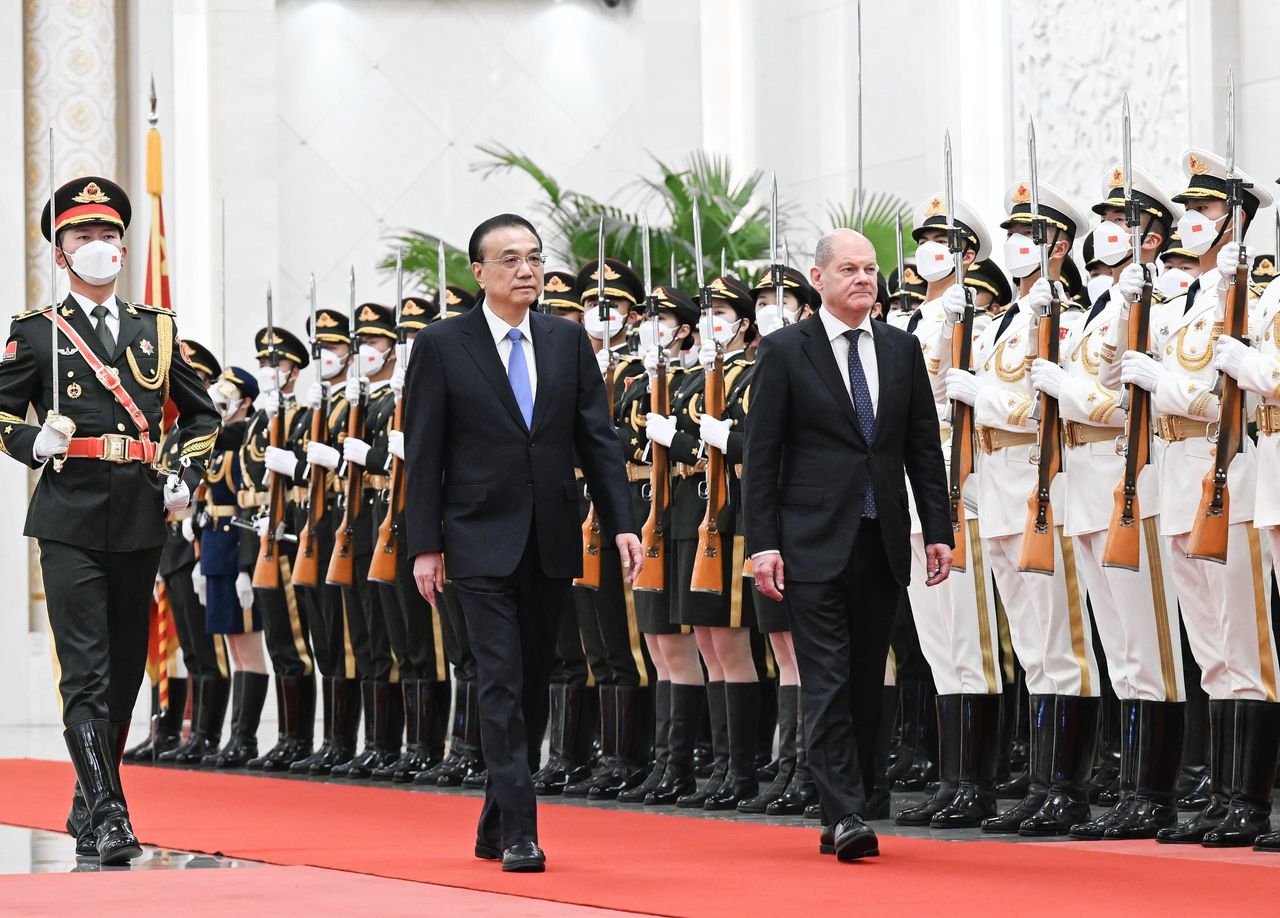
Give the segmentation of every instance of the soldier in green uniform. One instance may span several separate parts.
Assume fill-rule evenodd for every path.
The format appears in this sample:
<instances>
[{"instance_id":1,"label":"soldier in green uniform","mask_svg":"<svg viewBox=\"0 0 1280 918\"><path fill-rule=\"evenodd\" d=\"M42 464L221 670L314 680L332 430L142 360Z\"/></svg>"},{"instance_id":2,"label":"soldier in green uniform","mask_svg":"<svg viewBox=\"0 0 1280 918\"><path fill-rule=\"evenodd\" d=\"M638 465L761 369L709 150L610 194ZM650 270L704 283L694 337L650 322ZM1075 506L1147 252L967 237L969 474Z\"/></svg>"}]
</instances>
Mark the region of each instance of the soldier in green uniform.
<instances>
[{"instance_id":1,"label":"soldier in green uniform","mask_svg":"<svg viewBox=\"0 0 1280 918\"><path fill-rule=\"evenodd\" d=\"M576 292L577 275L567 271L547 271L544 277L544 288L541 308L548 313L580 323L584 320L583 305Z\"/></svg>"},{"instance_id":2,"label":"soldier in green uniform","mask_svg":"<svg viewBox=\"0 0 1280 918\"><path fill-rule=\"evenodd\" d=\"M165 513L186 509L199 483L204 459L213 447L219 419L198 376L183 355L172 315L165 310L124 302L115 295L115 281L128 253L123 241L132 211L126 194L115 182L93 176L73 180L57 190L41 218L42 232L55 248L56 263L69 273L70 295L60 304L15 317L0 362L0 449L31 468L43 470L29 505L24 534L38 540L66 742L78 781L67 828L82 851L94 846L103 864L126 862L140 854L118 773L131 715L146 665L150 601L166 533ZM171 399L177 407L177 463L171 466L159 455L158 438L164 404ZM41 422L26 423L29 408Z\"/></svg>"}]
</instances>

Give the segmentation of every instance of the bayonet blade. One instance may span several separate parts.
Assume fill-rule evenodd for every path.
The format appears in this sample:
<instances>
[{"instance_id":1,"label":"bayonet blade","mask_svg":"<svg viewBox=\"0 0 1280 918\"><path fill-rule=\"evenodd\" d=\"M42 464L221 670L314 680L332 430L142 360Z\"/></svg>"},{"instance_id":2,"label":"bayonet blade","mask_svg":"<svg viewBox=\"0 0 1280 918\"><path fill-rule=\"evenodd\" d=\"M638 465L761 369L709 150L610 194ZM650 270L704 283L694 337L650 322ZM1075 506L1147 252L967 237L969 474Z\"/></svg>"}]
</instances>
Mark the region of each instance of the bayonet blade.
<instances>
[{"instance_id":1,"label":"bayonet blade","mask_svg":"<svg viewBox=\"0 0 1280 918\"><path fill-rule=\"evenodd\" d=\"M856 215L857 231L863 233L865 214L864 210L865 200L865 190L863 178L863 118L862 63L863 59L862 48L862 2L858 0L856 10L857 40L857 111L858 133L857 200Z\"/></svg>"},{"instance_id":2,"label":"bayonet blade","mask_svg":"<svg viewBox=\"0 0 1280 918\"><path fill-rule=\"evenodd\" d=\"M1124 195L1127 200L1132 198L1132 149L1130 108L1127 92L1122 98L1122 160Z\"/></svg>"},{"instance_id":3,"label":"bayonet blade","mask_svg":"<svg viewBox=\"0 0 1280 918\"><path fill-rule=\"evenodd\" d=\"M354 339L355 328L357 327L356 312L356 283L355 279L354 266L352 265L349 271L349 320L351 333Z\"/></svg>"},{"instance_id":4,"label":"bayonet blade","mask_svg":"<svg viewBox=\"0 0 1280 918\"><path fill-rule=\"evenodd\" d=\"M1226 87L1226 137L1228 168L1228 177L1235 177L1235 112L1234 77L1232 68L1228 65Z\"/></svg>"},{"instance_id":5,"label":"bayonet blade","mask_svg":"<svg viewBox=\"0 0 1280 918\"><path fill-rule=\"evenodd\" d=\"M670 256L670 283L673 288L678 288L678 281L676 257L675 251L673 250Z\"/></svg>"},{"instance_id":6,"label":"bayonet blade","mask_svg":"<svg viewBox=\"0 0 1280 918\"><path fill-rule=\"evenodd\" d=\"M646 296L650 295L653 289L651 264L650 231L647 216L643 219L642 236L642 260L644 289Z\"/></svg>"},{"instance_id":7,"label":"bayonet blade","mask_svg":"<svg viewBox=\"0 0 1280 918\"><path fill-rule=\"evenodd\" d=\"M692 213L695 256L695 272L696 282L700 291L705 284L703 258L702 233L700 222L700 209L698 200L695 196L692 203Z\"/></svg>"},{"instance_id":8,"label":"bayonet blade","mask_svg":"<svg viewBox=\"0 0 1280 918\"><path fill-rule=\"evenodd\" d=\"M437 262L438 278L437 290L438 308L438 319L446 318L447 302L446 258L443 240L438 240Z\"/></svg>"},{"instance_id":9,"label":"bayonet blade","mask_svg":"<svg viewBox=\"0 0 1280 918\"><path fill-rule=\"evenodd\" d=\"M900 212L895 215L896 232L895 236L896 248L896 258L898 274L898 280L899 292L903 289L904 282L905 262L902 221L902 217Z\"/></svg>"},{"instance_id":10,"label":"bayonet blade","mask_svg":"<svg viewBox=\"0 0 1280 918\"><path fill-rule=\"evenodd\" d=\"M598 227L597 290L597 308L602 322L607 320L607 305L605 295L606 280L605 275L606 263L604 225L604 217L603 212L599 218ZM607 347L608 343L607 337L604 342Z\"/></svg>"},{"instance_id":11,"label":"bayonet blade","mask_svg":"<svg viewBox=\"0 0 1280 918\"><path fill-rule=\"evenodd\" d=\"M776 172L772 174L771 187L770 226L770 244L771 262L778 264L779 252L778 209L778 190Z\"/></svg>"},{"instance_id":12,"label":"bayonet blade","mask_svg":"<svg viewBox=\"0 0 1280 918\"><path fill-rule=\"evenodd\" d=\"M51 387L52 395L51 412L55 415L60 413L59 334L57 326L57 267L56 258L58 234L55 230L57 213L55 204L56 192L54 141L54 127L50 124L48 135L49 159L50 267L51 326L52 330L51 357ZM55 464L55 469L61 469L60 464Z\"/></svg>"},{"instance_id":13,"label":"bayonet blade","mask_svg":"<svg viewBox=\"0 0 1280 918\"><path fill-rule=\"evenodd\" d=\"M278 367L278 357L275 344L275 333L272 288L268 281L266 295L267 327L267 343L268 359L273 367Z\"/></svg>"},{"instance_id":14,"label":"bayonet blade","mask_svg":"<svg viewBox=\"0 0 1280 918\"><path fill-rule=\"evenodd\" d=\"M321 348L318 336L317 319L317 298L315 277L313 271L309 275L309 289L311 348L313 361L319 361Z\"/></svg>"},{"instance_id":15,"label":"bayonet blade","mask_svg":"<svg viewBox=\"0 0 1280 918\"><path fill-rule=\"evenodd\" d=\"M397 339L399 344L404 345L405 335L401 325L403 302L403 246L398 244L396 263L396 301L394 309Z\"/></svg>"},{"instance_id":16,"label":"bayonet blade","mask_svg":"<svg viewBox=\"0 0 1280 918\"><path fill-rule=\"evenodd\" d=\"M726 252L724 248L722 247L720 255L720 276L727 276L727 269Z\"/></svg>"}]
</instances>

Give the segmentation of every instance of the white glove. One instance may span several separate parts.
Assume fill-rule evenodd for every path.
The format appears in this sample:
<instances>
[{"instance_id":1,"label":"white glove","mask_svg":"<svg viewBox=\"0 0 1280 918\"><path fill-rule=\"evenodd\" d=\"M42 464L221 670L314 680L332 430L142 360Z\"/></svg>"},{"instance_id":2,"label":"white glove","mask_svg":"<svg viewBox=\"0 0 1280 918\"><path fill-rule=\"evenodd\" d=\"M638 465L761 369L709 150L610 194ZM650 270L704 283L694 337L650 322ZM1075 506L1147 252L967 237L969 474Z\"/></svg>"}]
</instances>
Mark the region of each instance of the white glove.
<instances>
[{"instance_id":1,"label":"white glove","mask_svg":"<svg viewBox=\"0 0 1280 918\"><path fill-rule=\"evenodd\" d=\"M643 360L644 367L648 375L651 380L656 379L660 360L658 345L650 345L646 351Z\"/></svg>"},{"instance_id":2,"label":"white glove","mask_svg":"<svg viewBox=\"0 0 1280 918\"><path fill-rule=\"evenodd\" d=\"M710 372L714 367L717 354L717 347L714 341L707 341L701 345L698 354L699 362L705 371Z\"/></svg>"},{"instance_id":3,"label":"white glove","mask_svg":"<svg viewBox=\"0 0 1280 918\"><path fill-rule=\"evenodd\" d=\"M343 443L343 457L347 462L362 466L366 464L367 456L371 448L370 444L360 439L348 436Z\"/></svg>"},{"instance_id":4,"label":"white glove","mask_svg":"<svg viewBox=\"0 0 1280 918\"><path fill-rule=\"evenodd\" d=\"M273 420L278 413L279 405L279 398L275 392L270 392L272 393L260 395L257 400L257 404L264 412L268 420Z\"/></svg>"},{"instance_id":5,"label":"white glove","mask_svg":"<svg viewBox=\"0 0 1280 918\"><path fill-rule=\"evenodd\" d=\"M1129 264L1121 272L1117 285L1121 295L1121 307L1122 317L1127 318L1130 306L1140 298L1144 282L1144 270L1141 265Z\"/></svg>"},{"instance_id":6,"label":"white glove","mask_svg":"<svg viewBox=\"0 0 1280 918\"><path fill-rule=\"evenodd\" d=\"M974 374L957 368L949 368L946 375L946 392L949 399L961 401L971 407L975 405L983 385Z\"/></svg>"},{"instance_id":7,"label":"white glove","mask_svg":"<svg viewBox=\"0 0 1280 918\"><path fill-rule=\"evenodd\" d=\"M595 355L599 371L603 377L607 371L610 358L610 350L606 347L602 347Z\"/></svg>"},{"instance_id":8,"label":"white glove","mask_svg":"<svg viewBox=\"0 0 1280 918\"><path fill-rule=\"evenodd\" d=\"M1033 362L1030 372L1030 383L1033 388L1055 399L1059 398L1063 386L1067 378L1067 373L1059 365L1038 357Z\"/></svg>"},{"instance_id":9,"label":"white glove","mask_svg":"<svg viewBox=\"0 0 1280 918\"><path fill-rule=\"evenodd\" d=\"M401 365L398 361L389 384L396 398L400 398L403 394L407 370L407 365Z\"/></svg>"},{"instance_id":10,"label":"white glove","mask_svg":"<svg viewBox=\"0 0 1280 918\"><path fill-rule=\"evenodd\" d=\"M235 583L235 590L239 604L242 609L248 609L252 608L253 602L253 590L251 577L247 572L241 571L237 576Z\"/></svg>"},{"instance_id":11,"label":"white glove","mask_svg":"<svg viewBox=\"0 0 1280 918\"><path fill-rule=\"evenodd\" d=\"M367 386L368 380L362 377L353 377L348 379L345 385L345 394L347 401L353 404L357 402L359 398L362 383Z\"/></svg>"},{"instance_id":12,"label":"white glove","mask_svg":"<svg viewBox=\"0 0 1280 918\"><path fill-rule=\"evenodd\" d=\"M191 493L186 483L182 481L178 473L170 473L163 490L165 510L169 512L182 511L190 505Z\"/></svg>"},{"instance_id":13,"label":"white glove","mask_svg":"<svg viewBox=\"0 0 1280 918\"><path fill-rule=\"evenodd\" d=\"M1048 279L1041 277L1034 282L1027 295L1025 300L1027 308L1033 312L1042 313L1048 307L1052 299L1052 288Z\"/></svg>"},{"instance_id":14,"label":"white glove","mask_svg":"<svg viewBox=\"0 0 1280 918\"><path fill-rule=\"evenodd\" d=\"M180 528L184 540L190 543L194 543L195 539L194 521L194 517L187 517L181 521Z\"/></svg>"},{"instance_id":15,"label":"white glove","mask_svg":"<svg viewBox=\"0 0 1280 918\"><path fill-rule=\"evenodd\" d=\"M306 455L306 461L311 464L332 470L337 468L341 459L341 455L338 450L324 443L313 441L308 444Z\"/></svg>"},{"instance_id":16,"label":"white glove","mask_svg":"<svg viewBox=\"0 0 1280 918\"><path fill-rule=\"evenodd\" d=\"M663 446L670 446L676 432L676 418L672 416L665 416L650 411L646 416L646 434L650 440L658 443Z\"/></svg>"},{"instance_id":17,"label":"white glove","mask_svg":"<svg viewBox=\"0 0 1280 918\"><path fill-rule=\"evenodd\" d=\"M292 451L272 446L268 446L265 451L264 464L268 470L286 477L293 477L297 469L297 460L295 455Z\"/></svg>"},{"instance_id":18,"label":"white glove","mask_svg":"<svg viewBox=\"0 0 1280 918\"><path fill-rule=\"evenodd\" d=\"M191 578L193 588L199 603L203 606L207 604L206 581L205 575L200 570L199 563L193 567Z\"/></svg>"},{"instance_id":19,"label":"white glove","mask_svg":"<svg viewBox=\"0 0 1280 918\"><path fill-rule=\"evenodd\" d=\"M323 397L323 384L320 382L313 382L309 388L306 395L304 406L314 410L320 405Z\"/></svg>"},{"instance_id":20,"label":"white glove","mask_svg":"<svg viewBox=\"0 0 1280 918\"><path fill-rule=\"evenodd\" d=\"M965 288L958 284L953 284L942 294L941 303L948 324L953 325L959 322L967 305L967 299Z\"/></svg>"},{"instance_id":21,"label":"white glove","mask_svg":"<svg viewBox=\"0 0 1280 918\"><path fill-rule=\"evenodd\" d=\"M1214 345L1213 364L1214 368L1220 372L1237 379L1240 377L1244 364L1255 357L1261 357L1258 353L1239 340L1229 336L1224 335L1219 337Z\"/></svg>"},{"instance_id":22,"label":"white glove","mask_svg":"<svg viewBox=\"0 0 1280 918\"><path fill-rule=\"evenodd\" d=\"M63 433L45 423L38 433L33 445L33 454L36 459L41 461L46 460L54 456L65 454L69 446L69 438Z\"/></svg>"},{"instance_id":23,"label":"white glove","mask_svg":"<svg viewBox=\"0 0 1280 918\"><path fill-rule=\"evenodd\" d=\"M404 446L404 435L402 431L392 429L388 431L388 450L393 456L402 461L405 459Z\"/></svg>"},{"instance_id":24,"label":"white glove","mask_svg":"<svg viewBox=\"0 0 1280 918\"><path fill-rule=\"evenodd\" d=\"M260 516L254 518L252 522L257 536L261 539L266 537L270 526L270 518L267 516Z\"/></svg>"},{"instance_id":25,"label":"white glove","mask_svg":"<svg viewBox=\"0 0 1280 918\"><path fill-rule=\"evenodd\" d=\"M723 453L726 449L730 431L733 425L731 421L717 419L707 415L702 415L700 419L700 437L704 443L713 447Z\"/></svg>"},{"instance_id":26,"label":"white glove","mask_svg":"<svg viewBox=\"0 0 1280 918\"><path fill-rule=\"evenodd\" d=\"M1125 352L1122 358L1121 369L1121 381L1125 384L1132 384L1151 392L1155 392L1161 377L1165 371L1157 361L1143 353L1131 350Z\"/></svg>"},{"instance_id":27,"label":"white glove","mask_svg":"<svg viewBox=\"0 0 1280 918\"><path fill-rule=\"evenodd\" d=\"M1235 241L1225 244L1217 255L1216 266L1220 274L1219 287L1225 287L1229 278L1233 278L1241 256L1241 246ZM1247 263L1251 260L1252 254L1247 245L1244 250L1244 256Z\"/></svg>"}]
</instances>

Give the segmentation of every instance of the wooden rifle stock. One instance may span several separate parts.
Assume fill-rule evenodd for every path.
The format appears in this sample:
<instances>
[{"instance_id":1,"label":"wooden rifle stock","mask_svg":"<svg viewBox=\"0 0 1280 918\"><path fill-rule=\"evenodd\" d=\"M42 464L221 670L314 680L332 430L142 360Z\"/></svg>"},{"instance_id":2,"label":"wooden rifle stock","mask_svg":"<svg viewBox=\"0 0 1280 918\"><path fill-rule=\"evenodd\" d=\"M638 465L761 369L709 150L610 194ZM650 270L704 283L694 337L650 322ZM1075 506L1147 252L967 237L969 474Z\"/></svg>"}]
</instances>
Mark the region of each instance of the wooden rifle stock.
<instances>
[{"instance_id":1,"label":"wooden rifle stock","mask_svg":"<svg viewBox=\"0 0 1280 918\"><path fill-rule=\"evenodd\" d=\"M317 587L321 585L319 567L319 544L316 530L320 519L325 511L325 495L326 473L324 467L312 466L310 474L307 519L299 538L298 550L293 568L291 581L294 586ZM321 401L315 406L311 421L310 442L325 442L327 438L328 386L322 386Z\"/></svg>"},{"instance_id":2,"label":"wooden rifle stock","mask_svg":"<svg viewBox=\"0 0 1280 918\"><path fill-rule=\"evenodd\" d=\"M274 472L269 472L270 478L268 493L267 519L269 524L267 533L260 539L259 550L252 578L252 586L262 589L280 589L280 571L277 536L282 522L285 505L284 477ZM284 408L281 404L271 423L269 438L270 445L277 448L284 448Z\"/></svg>"},{"instance_id":3,"label":"wooden rifle stock","mask_svg":"<svg viewBox=\"0 0 1280 918\"><path fill-rule=\"evenodd\" d=\"M599 589L601 577L600 566L602 546L602 535L599 521L593 501L582 527L583 543L583 574L573 581L574 585L580 586L590 589ZM611 420L613 416L613 399L615 364L615 358L611 350L603 380ZM610 343L602 338L602 346L608 348Z\"/></svg>"},{"instance_id":4,"label":"wooden rifle stock","mask_svg":"<svg viewBox=\"0 0 1280 918\"><path fill-rule=\"evenodd\" d=\"M726 488L724 454L708 445L706 477L707 505L703 520L699 527L699 538L692 571L690 589L695 592L722 593L724 589L723 566L723 537L719 529L719 518L726 501ZM723 358L718 353L714 366L705 376L704 413L719 420L723 417L725 404Z\"/></svg>"},{"instance_id":5,"label":"wooden rifle stock","mask_svg":"<svg viewBox=\"0 0 1280 918\"><path fill-rule=\"evenodd\" d=\"M1053 575L1055 567L1054 544L1054 524L1050 494L1052 483L1060 468L1060 421L1058 401L1041 392L1037 456L1037 484L1028 500L1028 512L1018 570ZM1041 317L1038 333L1038 354L1053 363L1058 364L1060 349L1059 331L1061 305L1055 286L1048 316Z\"/></svg>"},{"instance_id":6,"label":"wooden rifle stock","mask_svg":"<svg viewBox=\"0 0 1280 918\"><path fill-rule=\"evenodd\" d=\"M667 447L651 440L651 509L642 531L642 547L645 559L643 567L633 586L633 590L661 592L665 587L665 517L669 503L669 468ZM666 367L660 363L658 372L651 384L650 399L650 410L666 417L669 413L669 385Z\"/></svg>"},{"instance_id":7,"label":"wooden rifle stock","mask_svg":"<svg viewBox=\"0 0 1280 918\"><path fill-rule=\"evenodd\" d=\"M1103 566L1138 571L1140 566L1141 548L1141 517L1137 489L1139 475L1149 462L1151 406L1150 392L1131 383L1128 387L1128 406L1125 439L1125 468L1123 477L1115 488L1113 513L1110 521L1102 559ZM1139 300L1133 307L1128 330L1128 349L1143 353L1149 351L1149 334L1152 282L1148 273Z\"/></svg>"},{"instance_id":8,"label":"wooden rifle stock","mask_svg":"<svg viewBox=\"0 0 1280 918\"><path fill-rule=\"evenodd\" d=\"M327 584L338 586L352 586L354 581L355 525L359 515L363 489L364 467L354 463L347 463L343 513L340 525L335 533L335 543L326 577ZM362 391L361 397L349 407L348 426L348 436L363 440L365 435L365 399Z\"/></svg>"},{"instance_id":9,"label":"wooden rifle stock","mask_svg":"<svg viewBox=\"0 0 1280 918\"><path fill-rule=\"evenodd\" d=\"M400 532L399 520L404 507L404 472L403 461L398 457L393 456L391 465L388 506L386 514L379 527L377 539L368 575L370 581L391 584L395 583L397 571L398 545ZM393 429L401 430L403 422L403 398L398 398L396 403Z\"/></svg>"},{"instance_id":10,"label":"wooden rifle stock","mask_svg":"<svg viewBox=\"0 0 1280 918\"><path fill-rule=\"evenodd\" d=\"M1235 379L1227 374L1221 374L1220 409L1213 468L1204 477L1201 500L1188 544L1187 557L1226 563L1230 507L1228 480L1229 466L1243 444L1243 396ZM1225 317L1223 333L1244 341L1248 333L1248 265L1242 261L1238 266Z\"/></svg>"},{"instance_id":11,"label":"wooden rifle stock","mask_svg":"<svg viewBox=\"0 0 1280 918\"><path fill-rule=\"evenodd\" d=\"M973 468L974 431L972 408L960 400L952 400L949 482L950 517L954 543L952 566L954 570L963 571L967 570L967 531L963 498L963 487ZM974 310L971 305L966 308L961 321L953 331L952 350L952 366L967 372L971 370Z\"/></svg>"}]
</instances>

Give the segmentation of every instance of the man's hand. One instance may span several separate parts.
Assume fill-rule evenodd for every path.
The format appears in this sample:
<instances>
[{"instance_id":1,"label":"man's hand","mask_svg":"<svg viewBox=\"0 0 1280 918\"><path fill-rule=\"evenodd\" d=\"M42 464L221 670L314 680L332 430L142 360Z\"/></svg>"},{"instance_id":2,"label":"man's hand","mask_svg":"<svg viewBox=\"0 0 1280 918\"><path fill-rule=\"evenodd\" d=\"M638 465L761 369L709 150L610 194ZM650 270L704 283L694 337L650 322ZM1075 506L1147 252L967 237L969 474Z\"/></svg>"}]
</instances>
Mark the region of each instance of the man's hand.
<instances>
[{"instance_id":1,"label":"man's hand","mask_svg":"<svg viewBox=\"0 0 1280 918\"><path fill-rule=\"evenodd\" d=\"M1121 309L1122 317L1127 318L1131 304L1135 302L1140 298L1145 282L1145 275L1144 268L1140 265L1130 264L1122 270L1117 284L1122 298Z\"/></svg>"},{"instance_id":2,"label":"man's hand","mask_svg":"<svg viewBox=\"0 0 1280 918\"><path fill-rule=\"evenodd\" d=\"M722 453L726 451L729 435L733 426L733 421L718 419L704 413L700 418L700 437L704 443L713 447Z\"/></svg>"},{"instance_id":3,"label":"man's hand","mask_svg":"<svg viewBox=\"0 0 1280 918\"><path fill-rule=\"evenodd\" d=\"M1126 384L1136 385L1150 392L1155 393L1164 372L1162 365L1146 354L1131 350L1125 352L1122 358L1121 371L1121 381Z\"/></svg>"},{"instance_id":4,"label":"man's hand","mask_svg":"<svg viewBox=\"0 0 1280 918\"><path fill-rule=\"evenodd\" d=\"M404 446L404 436L403 431L392 429L388 431L388 450L393 456L402 461L405 459Z\"/></svg>"},{"instance_id":5,"label":"man's hand","mask_svg":"<svg viewBox=\"0 0 1280 918\"><path fill-rule=\"evenodd\" d=\"M65 454L69 446L70 440L66 434L46 422L40 428L33 445L33 454L36 459L41 461Z\"/></svg>"},{"instance_id":6,"label":"man's hand","mask_svg":"<svg viewBox=\"0 0 1280 918\"><path fill-rule=\"evenodd\" d=\"M784 590L784 566L781 554L777 552L769 552L753 557L753 569L755 582L757 589L761 594L774 601L782 601Z\"/></svg>"},{"instance_id":7,"label":"man's hand","mask_svg":"<svg viewBox=\"0 0 1280 918\"><path fill-rule=\"evenodd\" d=\"M940 299L944 312L946 324L952 326L960 321L967 306L967 299L965 288L958 284L952 284L943 294Z\"/></svg>"},{"instance_id":8,"label":"man's hand","mask_svg":"<svg viewBox=\"0 0 1280 918\"><path fill-rule=\"evenodd\" d=\"M433 606L438 606L438 595L442 591L444 582L444 566L442 553L436 552L430 552L417 555L414 560L413 569L413 575L420 594Z\"/></svg>"},{"instance_id":9,"label":"man's hand","mask_svg":"<svg viewBox=\"0 0 1280 918\"><path fill-rule=\"evenodd\" d=\"M350 464L364 466L371 448L370 444L360 439L348 436L343 442L343 457Z\"/></svg>"},{"instance_id":10,"label":"man's hand","mask_svg":"<svg viewBox=\"0 0 1280 918\"><path fill-rule=\"evenodd\" d=\"M1033 362L1030 372L1030 381L1033 388L1055 399L1059 398L1063 386L1067 379L1067 373L1057 364L1037 357Z\"/></svg>"},{"instance_id":11,"label":"man's hand","mask_svg":"<svg viewBox=\"0 0 1280 918\"><path fill-rule=\"evenodd\" d=\"M676 431L677 424L675 416L666 416L651 412L646 415L645 433L648 439L661 445L669 447L673 441Z\"/></svg>"},{"instance_id":12,"label":"man's hand","mask_svg":"<svg viewBox=\"0 0 1280 918\"><path fill-rule=\"evenodd\" d=\"M1213 365L1216 370L1236 379L1240 377L1242 368L1251 355L1257 355L1257 352L1239 340L1224 334L1215 341L1213 348Z\"/></svg>"},{"instance_id":13,"label":"man's hand","mask_svg":"<svg viewBox=\"0 0 1280 918\"><path fill-rule=\"evenodd\" d=\"M1042 314L1052 301L1053 290L1048 279L1041 277L1034 282L1025 298L1025 304L1029 310Z\"/></svg>"},{"instance_id":14,"label":"man's hand","mask_svg":"<svg viewBox=\"0 0 1280 918\"><path fill-rule=\"evenodd\" d=\"M170 473L163 490L164 507L167 512L174 512L184 510L189 506L191 497L189 488L177 473Z\"/></svg>"},{"instance_id":15,"label":"man's hand","mask_svg":"<svg viewBox=\"0 0 1280 918\"><path fill-rule=\"evenodd\" d=\"M615 536L615 542L623 563L625 584L633 584L644 566L644 556L640 538L633 533L623 533Z\"/></svg>"},{"instance_id":16,"label":"man's hand","mask_svg":"<svg viewBox=\"0 0 1280 918\"><path fill-rule=\"evenodd\" d=\"M297 468L297 458L292 451L272 446L267 446L264 456L264 464L269 471L287 477L292 478Z\"/></svg>"},{"instance_id":17,"label":"man's hand","mask_svg":"<svg viewBox=\"0 0 1280 918\"><path fill-rule=\"evenodd\" d=\"M339 451L328 445L313 440L307 447L306 458L308 463L332 470L336 469L340 463L341 455Z\"/></svg>"},{"instance_id":18,"label":"man's hand","mask_svg":"<svg viewBox=\"0 0 1280 918\"><path fill-rule=\"evenodd\" d=\"M926 570L928 574L926 586L931 587L942 583L948 578L952 564L952 549L943 543L934 543L926 546Z\"/></svg>"},{"instance_id":19,"label":"man's hand","mask_svg":"<svg viewBox=\"0 0 1280 918\"><path fill-rule=\"evenodd\" d=\"M974 374L955 367L948 369L945 377L947 398L960 401L971 406L975 405L981 391L982 384Z\"/></svg>"}]
</instances>

